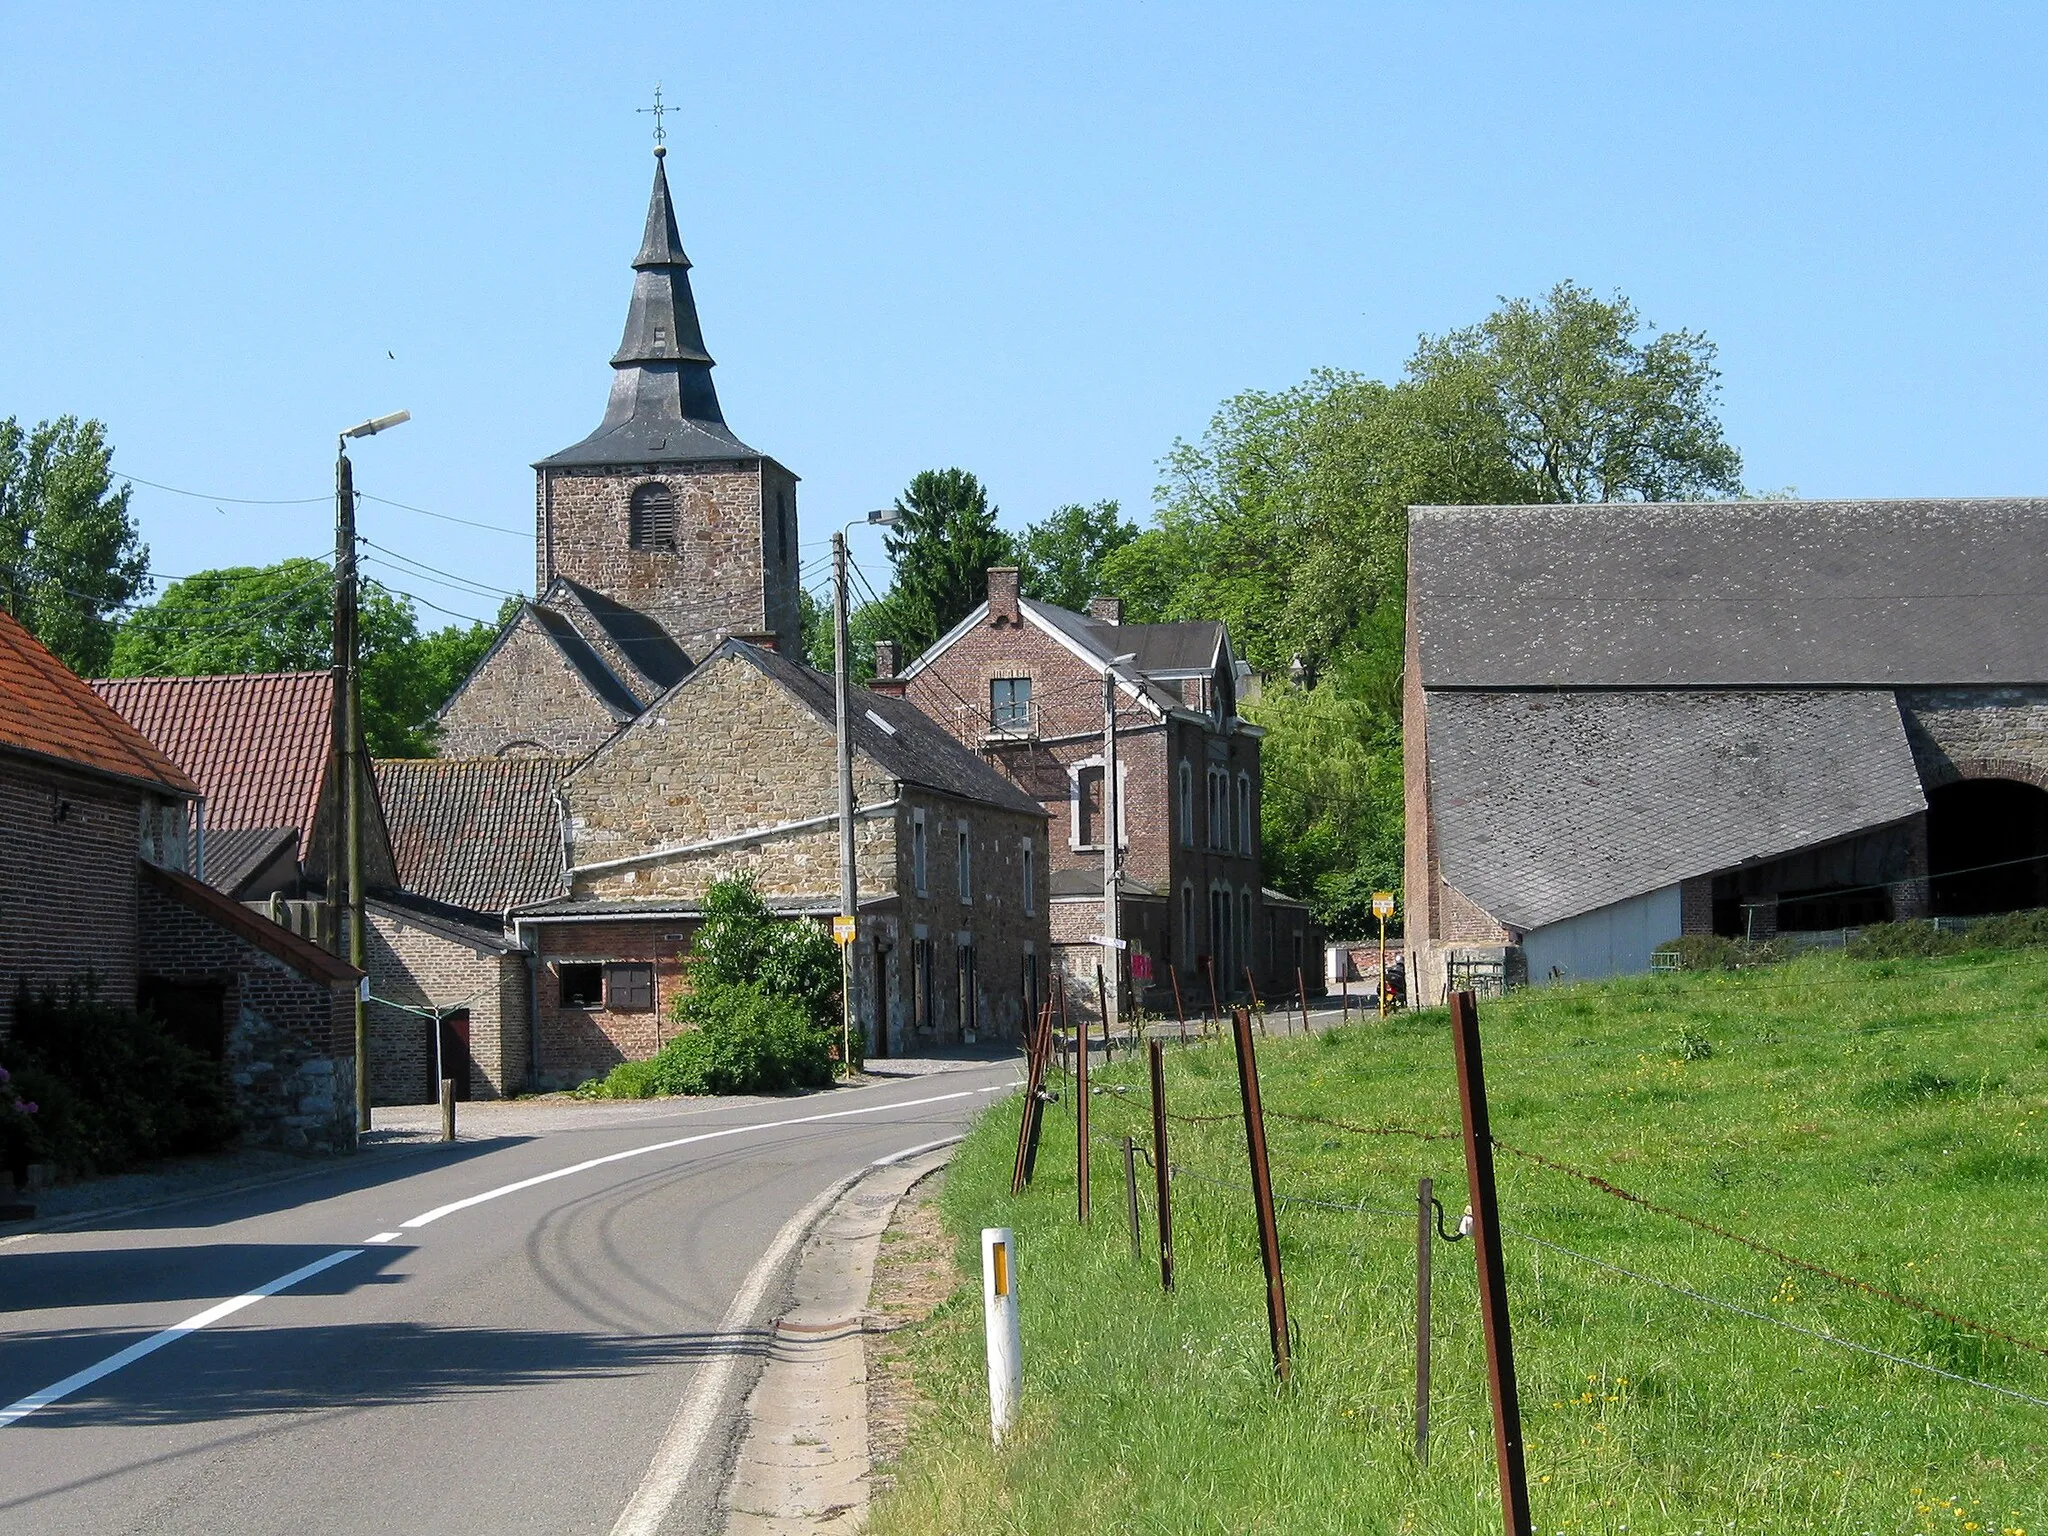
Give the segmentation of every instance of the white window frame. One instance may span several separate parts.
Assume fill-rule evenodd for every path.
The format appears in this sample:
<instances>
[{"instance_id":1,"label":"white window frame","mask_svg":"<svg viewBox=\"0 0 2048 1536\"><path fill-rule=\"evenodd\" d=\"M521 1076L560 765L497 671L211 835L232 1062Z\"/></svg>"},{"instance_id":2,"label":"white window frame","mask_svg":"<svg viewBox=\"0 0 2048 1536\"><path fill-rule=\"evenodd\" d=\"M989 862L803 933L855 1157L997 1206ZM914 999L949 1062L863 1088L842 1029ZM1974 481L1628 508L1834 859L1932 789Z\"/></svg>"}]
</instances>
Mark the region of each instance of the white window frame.
<instances>
[{"instance_id":1,"label":"white window frame","mask_svg":"<svg viewBox=\"0 0 2048 1536\"><path fill-rule=\"evenodd\" d=\"M962 818L956 823L956 858L959 902L966 906L973 906L971 827L969 820Z\"/></svg>"},{"instance_id":2,"label":"white window frame","mask_svg":"<svg viewBox=\"0 0 2048 1536\"><path fill-rule=\"evenodd\" d=\"M912 839L912 872L915 894L920 897L928 896L927 868L928 864L928 843L925 811L920 807L911 811Z\"/></svg>"}]
</instances>

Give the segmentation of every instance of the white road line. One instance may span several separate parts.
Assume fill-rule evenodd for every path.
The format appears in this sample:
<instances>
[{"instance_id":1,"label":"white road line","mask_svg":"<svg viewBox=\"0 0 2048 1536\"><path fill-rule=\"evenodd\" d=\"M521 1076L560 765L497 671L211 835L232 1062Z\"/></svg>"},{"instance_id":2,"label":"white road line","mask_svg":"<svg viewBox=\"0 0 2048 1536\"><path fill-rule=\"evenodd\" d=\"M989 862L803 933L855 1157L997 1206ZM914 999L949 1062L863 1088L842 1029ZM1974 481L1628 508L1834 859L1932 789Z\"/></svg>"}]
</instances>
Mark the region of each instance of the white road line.
<instances>
[{"instance_id":1,"label":"white road line","mask_svg":"<svg viewBox=\"0 0 2048 1536\"><path fill-rule=\"evenodd\" d=\"M377 1233L363 1241L367 1244L384 1244L398 1239L403 1234L395 1231Z\"/></svg>"},{"instance_id":2,"label":"white road line","mask_svg":"<svg viewBox=\"0 0 2048 1536\"><path fill-rule=\"evenodd\" d=\"M741 1352L735 1346L700 1367L672 1419L647 1473L612 1529L611 1536L656 1536L713 1428ZM756 1324L755 1315L769 1284L826 1211L868 1172L898 1163L918 1154L962 1141L964 1136L952 1136L898 1150L837 1181L793 1217L780 1230L746 1278L720 1322L719 1336L727 1340Z\"/></svg>"},{"instance_id":3,"label":"white road line","mask_svg":"<svg viewBox=\"0 0 2048 1536\"><path fill-rule=\"evenodd\" d=\"M974 1097L976 1090L961 1091L855 1109L724 1128L655 1143L588 1160L508 1184L439 1206L400 1223L403 1230L419 1229L446 1216L501 1197L602 1166L661 1151L750 1132L778 1129Z\"/></svg>"},{"instance_id":4,"label":"white road line","mask_svg":"<svg viewBox=\"0 0 2048 1536\"><path fill-rule=\"evenodd\" d=\"M249 1292L218 1303L173 1326L148 1337L67 1378L0 1409L0 1429L13 1424L31 1414L86 1387L182 1337L201 1330L269 1296L274 1295L362 1253L362 1248L341 1249Z\"/></svg>"},{"instance_id":5,"label":"white road line","mask_svg":"<svg viewBox=\"0 0 2048 1536\"><path fill-rule=\"evenodd\" d=\"M868 1170L864 1168L837 1181L795 1215L780 1230L746 1278L720 1322L717 1334L729 1343L725 1350L700 1366L677 1409L648 1470L612 1529L612 1536L655 1536L692 1470L716 1421L743 1349L732 1336L753 1325L767 1287L814 1224Z\"/></svg>"}]
</instances>

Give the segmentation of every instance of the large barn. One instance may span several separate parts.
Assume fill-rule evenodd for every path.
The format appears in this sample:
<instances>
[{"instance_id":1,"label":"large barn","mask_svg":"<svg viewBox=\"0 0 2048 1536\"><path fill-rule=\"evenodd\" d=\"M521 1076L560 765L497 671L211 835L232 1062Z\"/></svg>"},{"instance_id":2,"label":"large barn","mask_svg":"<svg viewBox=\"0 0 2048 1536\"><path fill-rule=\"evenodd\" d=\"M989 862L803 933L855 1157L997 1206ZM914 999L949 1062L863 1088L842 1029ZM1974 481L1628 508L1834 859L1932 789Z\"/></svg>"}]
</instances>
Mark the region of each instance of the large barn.
<instances>
[{"instance_id":1,"label":"large barn","mask_svg":"<svg viewBox=\"0 0 2048 1536\"><path fill-rule=\"evenodd\" d=\"M2048 904L2048 500L1893 500L1411 508L1405 718L1407 934L1417 1000L1436 1001L1452 976L1542 982L1648 969L1653 949L1684 933L1763 937L1922 915L1965 915Z\"/></svg>"}]
</instances>

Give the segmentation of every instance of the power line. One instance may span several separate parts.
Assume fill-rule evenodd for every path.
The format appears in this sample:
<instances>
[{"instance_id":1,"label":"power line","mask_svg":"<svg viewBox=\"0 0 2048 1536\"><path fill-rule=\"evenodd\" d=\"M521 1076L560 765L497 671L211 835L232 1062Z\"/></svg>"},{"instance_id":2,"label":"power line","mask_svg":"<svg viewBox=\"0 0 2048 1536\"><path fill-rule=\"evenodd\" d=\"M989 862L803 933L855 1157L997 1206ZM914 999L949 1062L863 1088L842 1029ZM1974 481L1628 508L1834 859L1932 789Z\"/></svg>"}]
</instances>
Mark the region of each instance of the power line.
<instances>
[{"instance_id":1,"label":"power line","mask_svg":"<svg viewBox=\"0 0 2048 1536\"><path fill-rule=\"evenodd\" d=\"M535 536L531 530L520 530L458 517L358 491L358 498L456 524L530 540Z\"/></svg>"},{"instance_id":2,"label":"power line","mask_svg":"<svg viewBox=\"0 0 2048 1536\"><path fill-rule=\"evenodd\" d=\"M269 506L308 505L333 500L332 495L307 498L275 499L247 498L206 494L164 484L131 474L119 473L113 477L128 480L170 493L206 501L245 505Z\"/></svg>"}]
</instances>

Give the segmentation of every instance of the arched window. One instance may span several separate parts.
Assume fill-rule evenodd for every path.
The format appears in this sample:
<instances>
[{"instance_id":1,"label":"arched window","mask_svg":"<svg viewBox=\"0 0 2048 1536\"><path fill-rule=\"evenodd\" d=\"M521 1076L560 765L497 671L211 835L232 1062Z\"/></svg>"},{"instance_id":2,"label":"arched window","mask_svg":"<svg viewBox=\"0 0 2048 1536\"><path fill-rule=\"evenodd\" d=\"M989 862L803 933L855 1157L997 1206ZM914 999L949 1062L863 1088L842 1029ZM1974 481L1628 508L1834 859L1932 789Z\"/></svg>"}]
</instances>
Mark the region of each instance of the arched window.
<instances>
[{"instance_id":1,"label":"arched window","mask_svg":"<svg viewBox=\"0 0 2048 1536\"><path fill-rule=\"evenodd\" d=\"M1179 765L1179 797L1180 839L1183 847L1193 848L1195 841L1193 787L1193 766L1187 759L1183 758Z\"/></svg>"},{"instance_id":2,"label":"arched window","mask_svg":"<svg viewBox=\"0 0 2048 1536\"><path fill-rule=\"evenodd\" d=\"M676 547L676 512L674 494L666 484L651 481L639 485L632 493L629 505L629 542L631 549L673 551Z\"/></svg>"}]
</instances>

